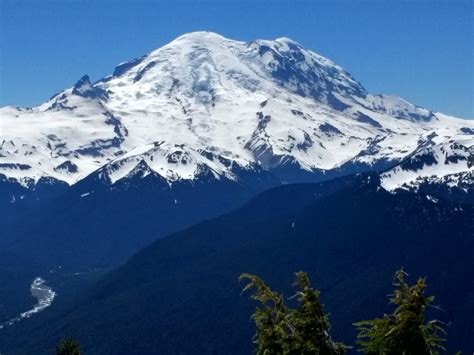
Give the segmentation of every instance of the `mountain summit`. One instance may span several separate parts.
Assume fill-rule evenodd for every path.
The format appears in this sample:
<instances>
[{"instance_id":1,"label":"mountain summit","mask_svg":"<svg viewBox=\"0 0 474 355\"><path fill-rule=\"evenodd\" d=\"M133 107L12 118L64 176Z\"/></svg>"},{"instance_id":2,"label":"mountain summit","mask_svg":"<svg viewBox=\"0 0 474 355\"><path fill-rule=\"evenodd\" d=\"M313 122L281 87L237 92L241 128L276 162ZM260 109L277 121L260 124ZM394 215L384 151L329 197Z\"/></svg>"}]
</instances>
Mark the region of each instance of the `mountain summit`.
<instances>
[{"instance_id":1,"label":"mountain summit","mask_svg":"<svg viewBox=\"0 0 474 355\"><path fill-rule=\"evenodd\" d=\"M287 38L244 42L231 40L211 32L195 32L183 35L166 45L142 57L118 65L109 76L92 83L86 74L74 86L55 95L42 105L29 109L6 107L0 109L1 136L0 141L0 174L31 187L41 178L47 177L73 184L100 168L108 177L109 184L124 178L146 163L147 169L169 180L196 179L202 170L210 171L215 178L228 177L238 179L234 169L248 170L258 166L291 181L287 170L309 173L348 172L390 167L402 161L422 148L441 144L458 134L472 138L474 124L470 121L457 119L416 106L398 97L370 94L344 68ZM467 150L472 146L472 139L461 139Z\"/></svg>"}]
</instances>

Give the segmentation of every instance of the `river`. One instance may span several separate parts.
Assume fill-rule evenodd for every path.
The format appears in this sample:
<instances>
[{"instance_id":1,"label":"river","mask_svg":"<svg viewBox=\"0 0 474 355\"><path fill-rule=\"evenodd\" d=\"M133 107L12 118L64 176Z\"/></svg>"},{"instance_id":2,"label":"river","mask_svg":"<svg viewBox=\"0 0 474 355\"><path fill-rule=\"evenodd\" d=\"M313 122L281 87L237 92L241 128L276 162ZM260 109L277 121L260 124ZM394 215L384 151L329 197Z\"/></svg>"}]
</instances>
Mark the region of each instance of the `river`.
<instances>
[{"instance_id":1,"label":"river","mask_svg":"<svg viewBox=\"0 0 474 355\"><path fill-rule=\"evenodd\" d=\"M5 326L9 326L23 319L28 318L50 306L56 296L56 292L53 291L50 287L46 285L46 281L40 277L36 277L33 281L30 287L30 291L32 296L37 299L36 304L31 309L20 314L19 316L15 317L0 325L0 329L4 328Z\"/></svg>"}]
</instances>

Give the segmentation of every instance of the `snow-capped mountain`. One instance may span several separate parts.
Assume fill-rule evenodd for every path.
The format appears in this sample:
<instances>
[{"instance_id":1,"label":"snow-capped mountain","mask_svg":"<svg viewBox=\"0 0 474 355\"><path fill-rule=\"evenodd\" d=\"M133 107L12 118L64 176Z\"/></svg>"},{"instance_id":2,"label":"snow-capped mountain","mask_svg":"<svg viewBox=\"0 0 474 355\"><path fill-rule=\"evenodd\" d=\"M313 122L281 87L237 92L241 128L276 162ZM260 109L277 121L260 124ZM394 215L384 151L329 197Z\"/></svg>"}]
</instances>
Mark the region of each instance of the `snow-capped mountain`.
<instances>
[{"instance_id":1,"label":"snow-capped mountain","mask_svg":"<svg viewBox=\"0 0 474 355\"><path fill-rule=\"evenodd\" d=\"M261 168L273 171L287 167L312 173L358 168L390 167L408 157L412 158L429 144L455 139L472 142L474 122L451 117L413 105L398 97L370 94L340 66L287 38L246 42L233 41L211 32L195 32L181 36L170 43L140 58L118 65L112 74L94 83L85 75L74 86L55 95L42 105L32 108L3 107L0 111L0 173L27 186L34 185L39 179L47 177L73 184L97 170L111 184L139 171L144 174L154 173L170 181L195 179L205 173L212 178L238 179L237 171ZM448 175L453 164L444 166L443 175ZM462 168L472 172L472 164L463 164ZM456 165L456 173L461 173L460 166ZM392 186L386 178L386 186Z\"/></svg>"},{"instance_id":2,"label":"snow-capped mountain","mask_svg":"<svg viewBox=\"0 0 474 355\"><path fill-rule=\"evenodd\" d=\"M474 193L473 189L474 183L474 135L462 135L440 140L439 137L433 136L432 139L399 164L387 171L381 174L381 183L384 188L388 190L405 189L405 190L416 189L425 184L432 184L445 185L449 187L457 187L467 192Z\"/></svg>"}]
</instances>

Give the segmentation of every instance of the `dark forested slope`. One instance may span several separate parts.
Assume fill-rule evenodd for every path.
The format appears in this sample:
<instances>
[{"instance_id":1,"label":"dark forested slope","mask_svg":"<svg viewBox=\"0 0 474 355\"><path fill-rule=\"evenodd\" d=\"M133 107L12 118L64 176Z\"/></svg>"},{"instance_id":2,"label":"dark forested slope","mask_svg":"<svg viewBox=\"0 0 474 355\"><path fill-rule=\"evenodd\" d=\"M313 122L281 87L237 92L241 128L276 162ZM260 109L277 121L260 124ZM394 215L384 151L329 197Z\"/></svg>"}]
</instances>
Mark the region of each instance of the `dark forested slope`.
<instances>
[{"instance_id":1,"label":"dark forested slope","mask_svg":"<svg viewBox=\"0 0 474 355\"><path fill-rule=\"evenodd\" d=\"M380 188L377 175L358 175L321 184L286 185L263 193L240 209L157 241L134 256L123 266L100 279L71 304L61 301L42 314L0 334L5 350L8 354L49 353L60 338L71 335L79 340L87 354L180 353L230 354L251 352L253 325L249 318L255 305L241 293L238 277L244 271L262 276L272 288L288 295L292 294L288 287L295 271L306 270L319 290L333 325L332 335L338 340L353 344L354 336L353 322L382 314L387 308L393 272L402 265L413 276L428 276L429 293L437 296L436 302L446 311L433 311L435 316L446 322L450 348L468 351L473 348L474 323L470 315L474 314L474 261L473 206L431 200L426 195L411 193L391 194Z\"/></svg>"}]
</instances>

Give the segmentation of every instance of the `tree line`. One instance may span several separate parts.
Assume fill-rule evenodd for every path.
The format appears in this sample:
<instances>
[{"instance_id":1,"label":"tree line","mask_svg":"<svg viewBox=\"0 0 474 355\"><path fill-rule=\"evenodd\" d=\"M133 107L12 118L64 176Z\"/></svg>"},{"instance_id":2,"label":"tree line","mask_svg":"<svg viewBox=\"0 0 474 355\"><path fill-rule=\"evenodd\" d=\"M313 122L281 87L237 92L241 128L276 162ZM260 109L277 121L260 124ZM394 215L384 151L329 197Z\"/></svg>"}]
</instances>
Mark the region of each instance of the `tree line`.
<instances>
[{"instance_id":1,"label":"tree line","mask_svg":"<svg viewBox=\"0 0 474 355\"><path fill-rule=\"evenodd\" d=\"M250 274L242 274L239 279L248 282L242 291L252 291L251 298L259 303L252 317L256 325L256 332L254 337L255 351L256 355L301 355L305 354L336 355L344 354L353 347L334 340L330 335L330 324L328 316L324 313L319 291L311 287L308 275L302 271L295 273L294 285L297 290L293 298L297 299L298 306L294 308L287 307L283 296L270 289L260 277ZM436 355L445 350L443 345L445 332L439 320L425 321L425 310L434 302L434 296L425 296L426 278L420 278L411 286L404 280L408 276L402 268L395 273L393 281L394 290L389 302L395 306L393 312L374 319L353 323L358 331L356 343L357 350L369 355Z\"/></svg>"},{"instance_id":2,"label":"tree line","mask_svg":"<svg viewBox=\"0 0 474 355\"><path fill-rule=\"evenodd\" d=\"M256 275L245 273L240 276L240 280L246 282L242 292L251 292L251 298L259 303L252 316L256 326L256 332L253 338L256 355L342 355L354 347L335 341L330 334L330 321L320 300L320 292L312 287L307 273L300 271L295 274L294 286L297 292L291 298L297 299L297 308L288 307L283 296L273 290L260 278ZM407 273L402 269L395 272L393 280L394 291L390 298L390 302L394 307L393 313L385 314L380 318L365 320L354 323L358 333L355 347L359 351L369 355L436 355L445 350L443 345L445 332L440 321L436 320L427 321L425 315L426 309L434 302L434 296L425 296L426 278L420 278L410 286L406 280ZM66 338L56 348L56 355L82 355L80 344L71 338Z\"/></svg>"}]
</instances>

